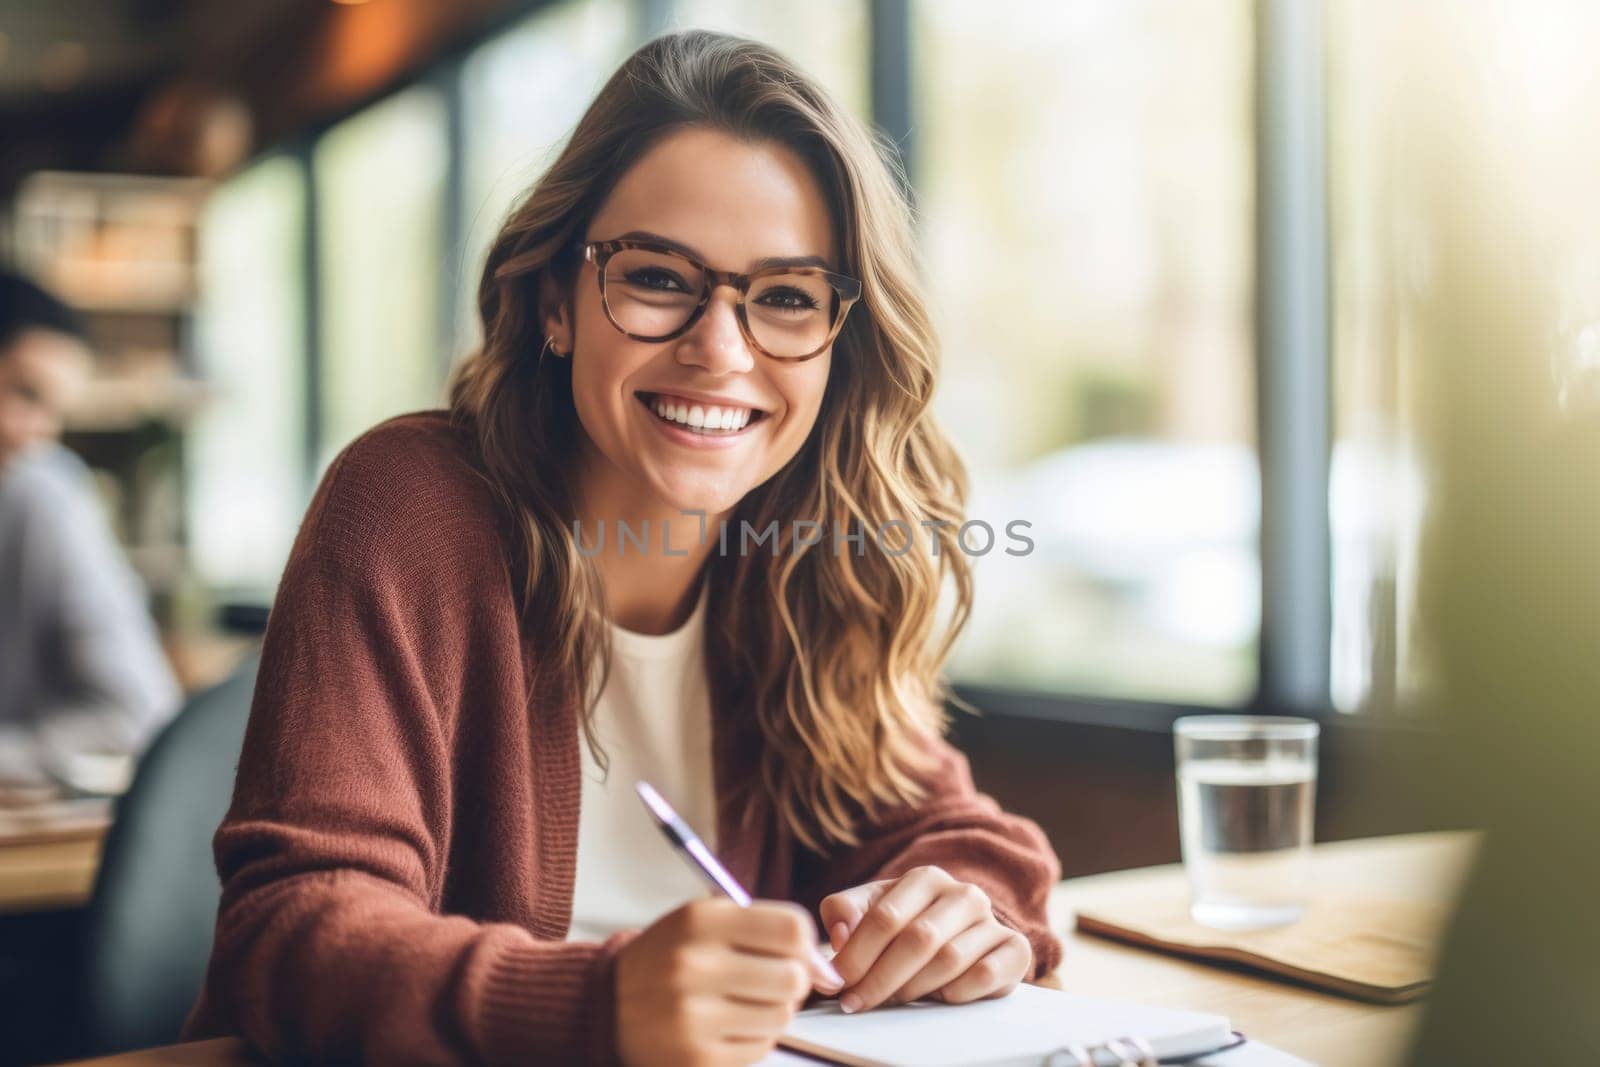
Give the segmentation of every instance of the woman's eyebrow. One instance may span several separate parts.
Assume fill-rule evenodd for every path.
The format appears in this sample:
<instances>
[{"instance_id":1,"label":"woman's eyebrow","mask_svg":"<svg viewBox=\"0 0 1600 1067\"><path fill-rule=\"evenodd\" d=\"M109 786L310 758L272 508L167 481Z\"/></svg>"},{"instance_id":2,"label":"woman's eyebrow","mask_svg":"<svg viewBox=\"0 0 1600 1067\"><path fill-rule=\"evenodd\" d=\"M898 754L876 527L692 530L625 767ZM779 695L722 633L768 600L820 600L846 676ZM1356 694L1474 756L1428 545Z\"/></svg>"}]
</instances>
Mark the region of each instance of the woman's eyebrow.
<instances>
[{"instance_id":1,"label":"woman's eyebrow","mask_svg":"<svg viewBox=\"0 0 1600 1067\"><path fill-rule=\"evenodd\" d=\"M690 246L660 234L643 230L631 230L613 239L649 241L663 245L701 262L705 262L706 257ZM826 259L815 255L780 257L773 256L760 259L752 268L752 272L772 267L786 267L813 266L832 271L833 267Z\"/></svg>"}]
</instances>

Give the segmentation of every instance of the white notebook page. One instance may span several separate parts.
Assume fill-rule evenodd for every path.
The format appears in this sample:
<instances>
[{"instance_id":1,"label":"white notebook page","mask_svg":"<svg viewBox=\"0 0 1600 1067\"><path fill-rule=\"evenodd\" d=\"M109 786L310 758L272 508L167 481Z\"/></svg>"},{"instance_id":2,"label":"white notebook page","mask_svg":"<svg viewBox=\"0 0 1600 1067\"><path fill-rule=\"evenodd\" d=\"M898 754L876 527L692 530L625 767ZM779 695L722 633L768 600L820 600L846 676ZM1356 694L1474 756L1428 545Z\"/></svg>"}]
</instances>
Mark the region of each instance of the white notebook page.
<instances>
[{"instance_id":1,"label":"white notebook page","mask_svg":"<svg viewBox=\"0 0 1600 1067\"><path fill-rule=\"evenodd\" d=\"M832 1000L798 1013L779 1043L819 1057L861 1067L1035 1067L1052 1051L1075 1043L1090 1046L1118 1037L1137 1036L1149 1043L1158 1058L1179 1057L1215 1050L1231 1041L1230 1023L1221 1016L1076 995L1024 983L1004 998L956 1005L920 1001L846 1016ZM1096 1057L1098 1063L1110 1065L1119 1061L1106 1051Z\"/></svg>"}]
</instances>

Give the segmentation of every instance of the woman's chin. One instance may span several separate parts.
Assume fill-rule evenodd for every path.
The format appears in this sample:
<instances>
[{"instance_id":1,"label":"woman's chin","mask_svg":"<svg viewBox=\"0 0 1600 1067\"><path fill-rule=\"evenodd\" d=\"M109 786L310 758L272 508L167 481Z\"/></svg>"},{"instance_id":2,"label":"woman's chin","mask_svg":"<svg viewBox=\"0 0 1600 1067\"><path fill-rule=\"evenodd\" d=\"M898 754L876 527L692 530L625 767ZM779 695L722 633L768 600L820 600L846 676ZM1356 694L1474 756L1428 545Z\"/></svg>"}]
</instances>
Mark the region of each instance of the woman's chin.
<instances>
[{"instance_id":1,"label":"woman's chin","mask_svg":"<svg viewBox=\"0 0 1600 1067\"><path fill-rule=\"evenodd\" d=\"M665 497L668 507L676 514L680 513L688 515L692 519L703 513L709 521L727 513L737 504L740 497L723 494L686 494Z\"/></svg>"},{"instance_id":2,"label":"woman's chin","mask_svg":"<svg viewBox=\"0 0 1600 1067\"><path fill-rule=\"evenodd\" d=\"M657 496L671 512L702 512L709 517L721 515L731 510L749 490L741 486L719 481L713 485L697 479L657 479L654 484Z\"/></svg>"}]
</instances>

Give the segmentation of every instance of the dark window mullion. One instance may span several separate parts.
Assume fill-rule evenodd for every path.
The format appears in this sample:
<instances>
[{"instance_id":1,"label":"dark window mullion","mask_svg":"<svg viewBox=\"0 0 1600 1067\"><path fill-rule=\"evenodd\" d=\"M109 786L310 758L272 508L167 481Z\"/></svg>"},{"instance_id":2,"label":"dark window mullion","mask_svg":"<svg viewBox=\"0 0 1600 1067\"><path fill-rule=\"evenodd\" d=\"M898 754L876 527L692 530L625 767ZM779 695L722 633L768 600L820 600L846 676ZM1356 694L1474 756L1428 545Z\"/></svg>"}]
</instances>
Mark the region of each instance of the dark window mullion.
<instances>
[{"instance_id":1,"label":"dark window mullion","mask_svg":"<svg viewBox=\"0 0 1600 1067\"><path fill-rule=\"evenodd\" d=\"M869 52L872 119L875 125L887 133L897 146L908 180L907 196L915 203L915 187L917 175L915 141L913 136L914 110L911 44L911 17L909 0L874 0L869 4L870 22Z\"/></svg>"},{"instance_id":2,"label":"dark window mullion","mask_svg":"<svg viewBox=\"0 0 1600 1067\"><path fill-rule=\"evenodd\" d=\"M1328 496L1331 431L1331 391L1325 82L1321 0L1259 0L1256 13L1256 235L1258 407L1261 491L1262 618L1258 704L1265 709L1319 714L1330 707L1331 575Z\"/></svg>"},{"instance_id":3,"label":"dark window mullion","mask_svg":"<svg viewBox=\"0 0 1600 1067\"><path fill-rule=\"evenodd\" d=\"M289 153L298 165L304 194L302 257L303 339L302 359L304 396L303 454L304 492L308 500L314 490L319 470L325 413L322 379L323 348L321 334L322 302L319 220L320 202L313 157L316 140L308 137L295 144Z\"/></svg>"},{"instance_id":4,"label":"dark window mullion","mask_svg":"<svg viewBox=\"0 0 1600 1067\"><path fill-rule=\"evenodd\" d=\"M462 274L476 266L466 261L466 220L469 208L466 202L465 161L466 148L463 77L464 61L453 57L441 64L431 80L444 105L446 150L445 176L440 196L441 208L440 245L444 269L440 271L437 294L438 340L441 375L447 375L454 362L462 287Z\"/></svg>"}]
</instances>

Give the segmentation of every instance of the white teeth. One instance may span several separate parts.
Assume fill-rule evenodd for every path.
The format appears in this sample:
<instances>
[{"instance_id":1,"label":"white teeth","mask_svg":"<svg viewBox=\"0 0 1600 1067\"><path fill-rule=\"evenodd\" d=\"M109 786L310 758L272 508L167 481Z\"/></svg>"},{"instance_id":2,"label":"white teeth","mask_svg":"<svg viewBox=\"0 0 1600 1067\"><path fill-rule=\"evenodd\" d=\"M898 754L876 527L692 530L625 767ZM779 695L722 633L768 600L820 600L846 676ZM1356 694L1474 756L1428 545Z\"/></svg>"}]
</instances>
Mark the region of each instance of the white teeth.
<instances>
[{"instance_id":1,"label":"white teeth","mask_svg":"<svg viewBox=\"0 0 1600 1067\"><path fill-rule=\"evenodd\" d=\"M678 403L665 400L659 397L652 397L649 405L659 417L705 432L737 432L747 426L754 414L753 409Z\"/></svg>"}]
</instances>

